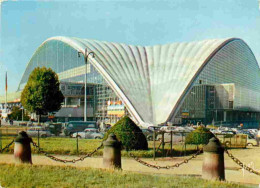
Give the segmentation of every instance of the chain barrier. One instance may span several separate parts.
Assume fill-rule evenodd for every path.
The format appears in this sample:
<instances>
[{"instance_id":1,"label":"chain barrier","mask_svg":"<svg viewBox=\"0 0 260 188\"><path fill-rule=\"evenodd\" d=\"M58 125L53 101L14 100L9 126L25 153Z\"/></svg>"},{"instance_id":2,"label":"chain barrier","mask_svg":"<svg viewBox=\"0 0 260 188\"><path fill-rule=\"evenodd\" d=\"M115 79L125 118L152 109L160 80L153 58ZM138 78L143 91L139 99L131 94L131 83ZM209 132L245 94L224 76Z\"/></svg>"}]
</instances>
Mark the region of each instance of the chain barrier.
<instances>
[{"instance_id":1,"label":"chain barrier","mask_svg":"<svg viewBox=\"0 0 260 188\"><path fill-rule=\"evenodd\" d=\"M9 148L14 142L14 140L13 140L2 149L0 149L0 153L1 153L5 150Z\"/></svg>"},{"instance_id":2,"label":"chain barrier","mask_svg":"<svg viewBox=\"0 0 260 188\"><path fill-rule=\"evenodd\" d=\"M103 143L93 151L92 152L85 155L77 159L68 160L64 159L61 159L47 153L48 152L43 151L43 149L39 147L36 143L32 141L33 146L38 149L39 152L43 154L47 157L53 160L58 162L69 163L75 163L79 161L83 161L85 158L90 157L100 149L103 147Z\"/></svg>"},{"instance_id":3,"label":"chain barrier","mask_svg":"<svg viewBox=\"0 0 260 188\"><path fill-rule=\"evenodd\" d=\"M173 165L160 166L158 165L150 164L142 160L138 157L131 153L130 152L130 156L136 160L136 161L145 166L152 168L159 169L157 170L164 169L170 169L177 168L182 165L185 164L186 164L191 160L197 157L203 150L204 149L201 149L198 151L189 158L188 158L183 161L179 163L176 163Z\"/></svg>"},{"instance_id":4,"label":"chain barrier","mask_svg":"<svg viewBox=\"0 0 260 188\"><path fill-rule=\"evenodd\" d=\"M230 158L241 167L246 170L250 172L251 173L253 173L260 176L260 172L256 171L252 168L246 165L237 158L232 155L226 148L225 151Z\"/></svg>"}]
</instances>

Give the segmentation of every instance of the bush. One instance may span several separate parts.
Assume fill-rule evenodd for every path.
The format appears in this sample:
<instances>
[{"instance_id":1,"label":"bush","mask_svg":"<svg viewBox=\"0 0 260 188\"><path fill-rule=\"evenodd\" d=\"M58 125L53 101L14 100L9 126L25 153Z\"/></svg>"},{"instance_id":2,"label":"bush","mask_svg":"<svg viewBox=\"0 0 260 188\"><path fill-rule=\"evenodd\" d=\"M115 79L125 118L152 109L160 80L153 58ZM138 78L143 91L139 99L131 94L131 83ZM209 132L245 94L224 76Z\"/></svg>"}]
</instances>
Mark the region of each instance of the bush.
<instances>
[{"instance_id":1,"label":"bush","mask_svg":"<svg viewBox=\"0 0 260 188\"><path fill-rule=\"evenodd\" d=\"M199 145L201 144L206 145L209 141L210 138L214 137L214 134L213 133L209 131L210 130L204 127L199 127L187 135L185 140L186 144L192 144Z\"/></svg>"},{"instance_id":2,"label":"bush","mask_svg":"<svg viewBox=\"0 0 260 188\"><path fill-rule=\"evenodd\" d=\"M121 119L105 134L104 139L105 141L110 133L114 133L119 141L121 141L121 142L123 146L127 151L130 150L147 150L148 148L148 144L145 136L141 130L129 117L126 116Z\"/></svg>"}]
</instances>

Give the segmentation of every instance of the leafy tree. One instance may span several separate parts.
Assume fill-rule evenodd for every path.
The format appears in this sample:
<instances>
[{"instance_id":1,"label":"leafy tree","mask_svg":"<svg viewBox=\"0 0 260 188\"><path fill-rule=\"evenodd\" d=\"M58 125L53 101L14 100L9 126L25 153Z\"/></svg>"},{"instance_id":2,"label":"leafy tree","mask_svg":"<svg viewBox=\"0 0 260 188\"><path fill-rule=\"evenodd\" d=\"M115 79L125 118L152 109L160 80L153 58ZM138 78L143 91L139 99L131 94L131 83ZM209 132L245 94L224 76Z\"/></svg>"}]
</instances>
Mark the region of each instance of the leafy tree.
<instances>
[{"instance_id":1,"label":"leafy tree","mask_svg":"<svg viewBox=\"0 0 260 188\"><path fill-rule=\"evenodd\" d=\"M61 103L63 102L64 98L64 97L59 87L60 83L59 84L58 76L52 69L44 67L40 68L41 67L36 67L32 72L29 77L28 81L21 95L21 102L25 109L26 109L30 112L35 112L38 116L39 114L38 122L40 121L40 117L41 115L45 115L49 112L51 112L58 111L61 107Z\"/></svg>"},{"instance_id":2,"label":"leafy tree","mask_svg":"<svg viewBox=\"0 0 260 188\"><path fill-rule=\"evenodd\" d=\"M148 144L146 138L143 133L141 129L127 116L126 116L122 118L105 134L104 139L105 141L110 133L114 133L119 141L121 141L121 142L123 146L127 151L130 150L147 150L148 148Z\"/></svg>"},{"instance_id":3,"label":"leafy tree","mask_svg":"<svg viewBox=\"0 0 260 188\"><path fill-rule=\"evenodd\" d=\"M28 113L24 111L24 114L21 113L23 113L22 110L23 109L18 108L20 107L14 106L12 109L11 115L10 113L8 116L8 118L12 120L20 120L24 119L22 120L27 121L29 120ZM22 117L23 115L23 119Z\"/></svg>"}]
</instances>

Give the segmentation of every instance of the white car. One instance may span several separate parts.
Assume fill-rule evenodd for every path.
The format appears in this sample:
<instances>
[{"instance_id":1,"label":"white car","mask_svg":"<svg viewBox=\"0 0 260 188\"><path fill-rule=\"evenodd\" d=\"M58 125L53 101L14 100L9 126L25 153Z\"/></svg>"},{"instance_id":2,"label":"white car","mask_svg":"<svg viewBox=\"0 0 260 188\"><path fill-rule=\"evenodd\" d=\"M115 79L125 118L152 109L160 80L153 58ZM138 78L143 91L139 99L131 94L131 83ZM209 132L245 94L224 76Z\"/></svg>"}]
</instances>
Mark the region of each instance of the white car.
<instances>
[{"instance_id":1,"label":"white car","mask_svg":"<svg viewBox=\"0 0 260 188\"><path fill-rule=\"evenodd\" d=\"M160 128L160 131L169 132L177 130L176 129L176 127L172 126L164 126Z\"/></svg>"},{"instance_id":2,"label":"white car","mask_svg":"<svg viewBox=\"0 0 260 188\"><path fill-rule=\"evenodd\" d=\"M185 134L183 133L178 133L174 132L176 133L172 133L172 143L175 144L184 143L185 141ZM164 142L170 142L171 140L171 134L167 132L165 133L164 134ZM157 135L156 140L161 141L162 141L162 134L158 134L160 135Z\"/></svg>"},{"instance_id":3,"label":"white car","mask_svg":"<svg viewBox=\"0 0 260 188\"><path fill-rule=\"evenodd\" d=\"M52 136L51 132L48 130L42 127L37 126L37 127L30 128L30 129L26 131L28 135L28 136L33 137L37 137L39 133L39 137L44 138Z\"/></svg>"},{"instance_id":4,"label":"white car","mask_svg":"<svg viewBox=\"0 0 260 188\"><path fill-rule=\"evenodd\" d=\"M98 129L92 128L88 128L86 129L82 132L77 132L72 134L73 139L74 138L78 138L77 137L79 138L92 139L101 139L105 136L103 135L105 134L98 132Z\"/></svg>"}]
</instances>

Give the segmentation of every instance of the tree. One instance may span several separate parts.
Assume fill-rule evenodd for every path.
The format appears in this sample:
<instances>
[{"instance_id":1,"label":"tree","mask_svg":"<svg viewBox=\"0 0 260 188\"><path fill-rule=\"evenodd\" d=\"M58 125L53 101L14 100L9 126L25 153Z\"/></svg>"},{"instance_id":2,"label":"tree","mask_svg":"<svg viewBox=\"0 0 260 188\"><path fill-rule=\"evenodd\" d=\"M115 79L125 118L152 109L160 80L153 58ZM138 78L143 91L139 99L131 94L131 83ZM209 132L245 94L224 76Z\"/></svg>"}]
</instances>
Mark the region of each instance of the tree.
<instances>
[{"instance_id":1,"label":"tree","mask_svg":"<svg viewBox=\"0 0 260 188\"><path fill-rule=\"evenodd\" d=\"M21 95L21 102L25 109L29 111L29 112L33 112L37 114L39 116L38 121L39 123L41 115L47 115L48 112L53 112L58 111L61 107L61 103L63 102L64 98L59 86L60 84L58 79L58 75L50 68L42 67L43 68L37 67L32 71L30 75L27 83Z\"/></svg>"}]
</instances>

